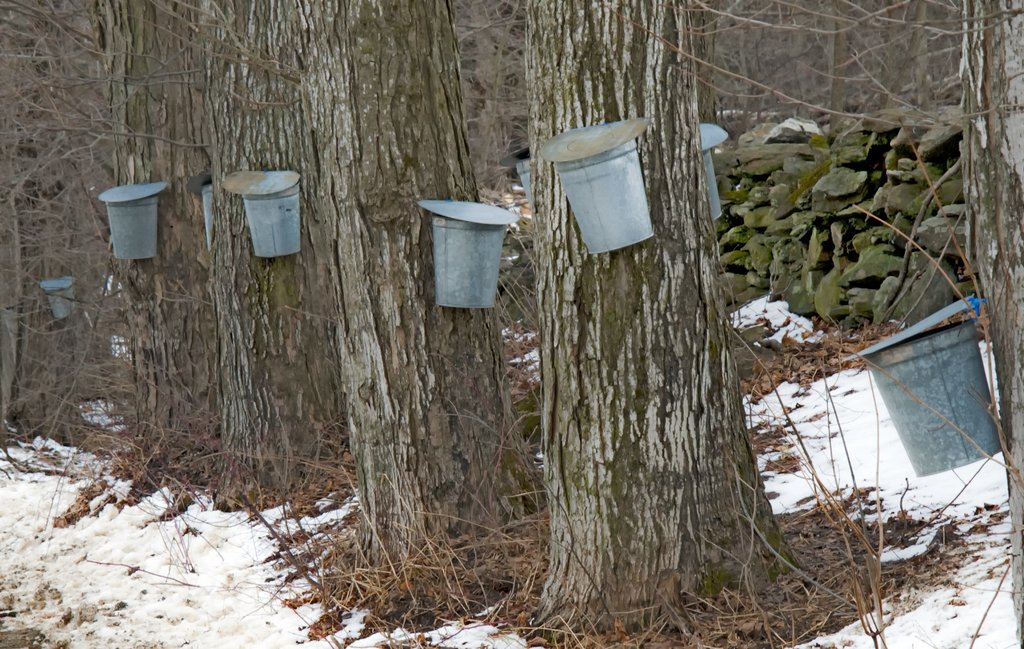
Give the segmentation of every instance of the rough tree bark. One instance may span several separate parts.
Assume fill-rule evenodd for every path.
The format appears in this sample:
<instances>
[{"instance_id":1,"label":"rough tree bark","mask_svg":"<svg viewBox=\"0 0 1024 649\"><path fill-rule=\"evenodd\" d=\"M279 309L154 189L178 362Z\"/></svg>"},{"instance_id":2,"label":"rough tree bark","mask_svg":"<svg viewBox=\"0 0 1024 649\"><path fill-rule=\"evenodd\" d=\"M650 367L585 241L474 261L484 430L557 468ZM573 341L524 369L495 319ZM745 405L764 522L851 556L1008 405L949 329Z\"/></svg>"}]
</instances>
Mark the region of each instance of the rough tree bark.
<instances>
[{"instance_id":1,"label":"rough tree bark","mask_svg":"<svg viewBox=\"0 0 1024 649\"><path fill-rule=\"evenodd\" d=\"M587 254L551 164L535 156L538 289L541 315L544 447L551 514L550 564L538 615L547 623L607 627L616 619L631 627L672 612L681 589L704 594L740 580L762 581L769 573L771 560L765 542L778 547L781 543L746 434L721 298L697 132L697 97L687 10L668 3L640 0L612 5L586 0L534 1L529 5L528 84L531 89L531 143L535 152L546 139L569 128L640 116L654 119L640 147L656 238L609 254Z\"/></svg>"},{"instance_id":2,"label":"rough tree bark","mask_svg":"<svg viewBox=\"0 0 1024 649\"><path fill-rule=\"evenodd\" d=\"M1024 1L1008 0L998 3L969 0L964 3L964 60L962 68L965 110L970 119L965 131L965 189L970 208L969 242L976 271L980 274L991 322L988 330L993 339L999 388L999 412L1009 480L1014 602L1019 632L1024 622L1024 547L1021 530L1024 523L1024 484L1020 470L1024 463L1024 305L1024 110L1024 44L1019 37L1024 29Z\"/></svg>"},{"instance_id":3,"label":"rough tree bark","mask_svg":"<svg viewBox=\"0 0 1024 649\"><path fill-rule=\"evenodd\" d=\"M289 168L302 172L302 252L270 261L252 259L240 203L216 194L218 217L232 236L215 242L215 299L221 338L226 435L283 433L282 438L309 429L311 420L328 424L342 419L342 402L358 473L365 545L373 558L402 558L415 550L424 536L495 522L519 463L508 437L508 410L497 327L492 312L434 308L429 221L415 203L418 198L470 198L476 194L466 142L451 5L448 0L361 0L293 6L236 0L218 4L223 12L208 76L215 180L236 169Z\"/></svg>"},{"instance_id":4,"label":"rough tree bark","mask_svg":"<svg viewBox=\"0 0 1024 649\"><path fill-rule=\"evenodd\" d=\"M126 301L134 379L136 415L140 426L154 436L165 430L214 435L216 428L216 343L208 285L210 256L206 248L201 204L183 187L187 178L208 167L203 135L203 106L199 70L201 60L193 29L198 14L188 3L159 0L96 0L94 7L96 31L110 73L109 94L113 132L114 179L117 184L169 181L170 185L159 197L157 257L146 260L113 261L116 278L122 285Z\"/></svg>"}]
</instances>

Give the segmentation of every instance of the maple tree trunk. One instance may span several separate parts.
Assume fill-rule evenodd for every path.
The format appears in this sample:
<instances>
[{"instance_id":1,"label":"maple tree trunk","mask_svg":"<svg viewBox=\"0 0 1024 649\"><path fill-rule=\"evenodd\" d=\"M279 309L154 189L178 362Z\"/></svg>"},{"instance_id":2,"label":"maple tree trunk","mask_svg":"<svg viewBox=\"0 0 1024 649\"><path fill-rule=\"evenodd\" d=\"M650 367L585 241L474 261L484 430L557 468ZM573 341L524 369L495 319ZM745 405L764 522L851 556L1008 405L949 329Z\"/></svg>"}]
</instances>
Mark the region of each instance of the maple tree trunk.
<instances>
[{"instance_id":1,"label":"maple tree trunk","mask_svg":"<svg viewBox=\"0 0 1024 649\"><path fill-rule=\"evenodd\" d=\"M765 580L772 559L765 543L781 545L746 433L722 300L716 283L718 268L697 129L697 93L686 9L653 0L642 0L615 7L583 0L535 1L529 5L528 80L531 90L531 144L535 152L546 139L571 128L646 115L654 120L640 143L655 238L606 254L588 254L551 164L534 156L538 285L541 318L544 450L551 515L550 563L538 616L549 624L607 628L616 621L633 628L674 612L681 589L705 595L740 579Z\"/></svg>"}]
</instances>

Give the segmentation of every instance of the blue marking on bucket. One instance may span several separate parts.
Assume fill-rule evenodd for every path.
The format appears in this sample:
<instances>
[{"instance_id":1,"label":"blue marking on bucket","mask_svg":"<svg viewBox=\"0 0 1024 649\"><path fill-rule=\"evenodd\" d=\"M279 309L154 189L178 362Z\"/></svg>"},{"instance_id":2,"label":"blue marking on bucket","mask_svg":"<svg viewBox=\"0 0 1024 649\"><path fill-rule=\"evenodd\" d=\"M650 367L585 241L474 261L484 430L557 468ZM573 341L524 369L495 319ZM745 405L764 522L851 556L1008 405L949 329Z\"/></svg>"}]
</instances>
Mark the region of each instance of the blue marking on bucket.
<instances>
[{"instance_id":1,"label":"blue marking on bucket","mask_svg":"<svg viewBox=\"0 0 1024 649\"><path fill-rule=\"evenodd\" d=\"M980 316L980 306L986 303L986 299L982 298L980 299L976 296L970 296L965 298L972 308L973 308L974 314L971 319L975 319Z\"/></svg>"}]
</instances>

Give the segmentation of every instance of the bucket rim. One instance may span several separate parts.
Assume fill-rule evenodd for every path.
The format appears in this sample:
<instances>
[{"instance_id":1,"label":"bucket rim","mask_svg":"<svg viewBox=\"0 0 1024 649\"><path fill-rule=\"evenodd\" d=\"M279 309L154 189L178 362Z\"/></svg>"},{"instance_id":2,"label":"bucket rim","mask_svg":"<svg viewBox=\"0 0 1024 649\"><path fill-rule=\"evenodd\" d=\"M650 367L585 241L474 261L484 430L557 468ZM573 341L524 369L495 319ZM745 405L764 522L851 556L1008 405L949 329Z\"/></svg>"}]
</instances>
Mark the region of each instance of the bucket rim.
<instances>
[{"instance_id":1,"label":"bucket rim","mask_svg":"<svg viewBox=\"0 0 1024 649\"><path fill-rule=\"evenodd\" d=\"M121 185L109 188L98 195L99 200L106 203L117 203L130 202L154 196L162 191L168 186L168 182L163 181L149 183Z\"/></svg>"},{"instance_id":2,"label":"bucket rim","mask_svg":"<svg viewBox=\"0 0 1024 649\"><path fill-rule=\"evenodd\" d=\"M275 171L237 171L227 175L224 180L223 187L226 191L244 196L260 196L282 192L298 184L300 177L300 173L290 170L277 170Z\"/></svg>"},{"instance_id":3,"label":"bucket rim","mask_svg":"<svg viewBox=\"0 0 1024 649\"><path fill-rule=\"evenodd\" d=\"M191 177L186 184L186 188L189 192L200 196L203 192L205 187L212 184L212 173L208 170L204 170Z\"/></svg>"},{"instance_id":4,"label":"bucket rim","mask_svg":"<svg viewBox=\"0 0 1024 649\"><path fill-rule=\"evenodd\" d=\"M956 322L944 325L921 332L916 332L914 335L904 338L893 344L882 347L865 355L859 353L865 360L872 361L880 358L880 354L898 349L904 346L909 345L952 332L956 330L969 327L973 329L977 329L977 323L973 320L967 320L962 322Z\"/></svg>"},{"instance_id":5,"label":"bucket rim","mask_svg":"<svg viewBox=\"0 0 1024 649\"><path fill-rule=\"evenodd\" d=\"M567 162L580 160L598 155L635 139L652 123L650 118L642 117L604 124L572 129L547 140L540 148L540 157L552 162Z\"/></svg>"},{"instance_id":6,"label":"bucket rim","mask_svg":"<svg viewBox=\"0 0 1024 649\"><path fill-rule=\"evenodd\" d=\"M503 167L508 168L516 168L519 163L521 162L530 160L530 146L526 146L512 151L498 163Z\"/></svg>"},{"instance_id":7,"label":"bucket rim","mask_svg":"<svg viewBox=\"0 0 1024 649\"><path fill-rule=\"evenodd\" d=\"M42 290L47 293L56 291L65 290L71 287L74 282L74 278L71 276L64 276L60 277L44 279L39 282L39 285Z\"/></svg>"},{"instance_id":8,"label":"bucket rim","mask_svg":"<svg viewBox=\"0 0 1024 649\"><path fill-rule=\"evenodd\" d=\"M448 200L421 200L416 203L428 212L448 218L466 222L488 225L509 225L515 223L519 220L519 216L508 210L491 205L473 202Z\"/></svg>"},{"instance_id":9,"label":"bucket rim","mask_svg":"<svg viewBox=\"0 0 1024 649\"><path fill-rule=\"evenodd\" d=\"M704 152L708 151L718 145L727 140L729 136L726 130L717 124L711 123L699 123L701 147Z\"/></svg>"},{"instance_id":10,"label":"bucket rim","mask_svg":"<svg viewBox=\"0 0 1024 649\"><path fill-rule=\"evenodd\" d=\"M949 327L944 327L933 331L930 329L945 320L964 311L973 310L973 305L965 299L956 302L919 321L919 322L888 338L854 354L851 358L859 356L863 358L908 341L922 338L921 334L930 334L945 331Z\"/></svg>"}]
</instances>

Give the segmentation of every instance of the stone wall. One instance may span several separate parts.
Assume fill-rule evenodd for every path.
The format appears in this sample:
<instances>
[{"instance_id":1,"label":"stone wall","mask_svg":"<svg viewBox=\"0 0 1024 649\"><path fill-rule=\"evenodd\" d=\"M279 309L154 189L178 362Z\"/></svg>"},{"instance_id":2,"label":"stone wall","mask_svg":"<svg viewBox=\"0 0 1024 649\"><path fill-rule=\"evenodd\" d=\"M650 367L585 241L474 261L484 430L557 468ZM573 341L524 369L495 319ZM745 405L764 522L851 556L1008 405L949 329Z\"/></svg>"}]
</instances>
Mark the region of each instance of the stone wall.
<instances>
[{"instance_id":1,"label":"stone wall","mask_svg":"<svg viewBox=\"0 0 1024 649\"><path fill-rule=\"evenodd\" d=\"M792 311L850 325L896 318L917 319L955 300L954 284L967 295L974 291L964 254L965 212L959 150L962 137L959 116L951 111L933 119L893 111L858 120L844 120L824 136L813 122L789 120L778 125L762 125L739 138L736 146L715 152L714 163L724 212L716 222L726 292L736 304L768 293L788 301Z\"/></svg>"}]
</instances>

